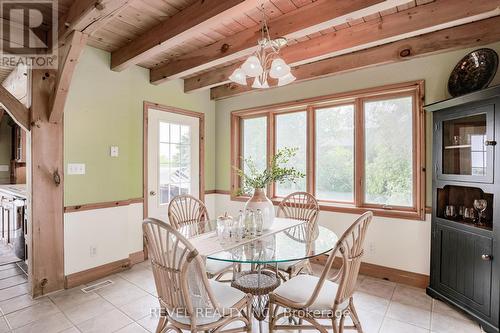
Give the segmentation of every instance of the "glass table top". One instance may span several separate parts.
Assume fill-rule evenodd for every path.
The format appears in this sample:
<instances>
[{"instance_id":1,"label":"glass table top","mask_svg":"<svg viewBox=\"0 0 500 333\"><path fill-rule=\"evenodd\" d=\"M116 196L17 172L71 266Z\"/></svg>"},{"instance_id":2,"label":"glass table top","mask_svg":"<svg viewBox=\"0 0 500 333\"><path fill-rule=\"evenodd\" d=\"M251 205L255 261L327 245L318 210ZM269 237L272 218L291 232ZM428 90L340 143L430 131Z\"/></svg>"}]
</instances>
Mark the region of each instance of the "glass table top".
<instances>
[{"instance_id":1,"label":"glass table top","mask_svg":"<svg viewBox=\"0 0 500 333\"><path fill-rule=\"evenodd\" d=\"M316 225L312 228L306 223L301 223L295 220L283 219L277 218L274 220L286 226L280 230L269 231L267 234L253 238L246 238L239 242L233 241L225 241L223 245L213 243L220 242L219 238L215 234L217 222L215 220L205 221L199 223L181 227L180 230L186 237L191 239L198 238L197 242L200 243L199 238L204 237L203 242L210 243L211 248L216 249L206 255L207 259L221 261L238 263L270 264L274 263L296 261L311 258L331 251L336 245L338 237L334 232L324 227ZM292 227L287 228L285 223L291 222ZM199 252L203 255L203 250Z\"/></svg>"}]
</instances>

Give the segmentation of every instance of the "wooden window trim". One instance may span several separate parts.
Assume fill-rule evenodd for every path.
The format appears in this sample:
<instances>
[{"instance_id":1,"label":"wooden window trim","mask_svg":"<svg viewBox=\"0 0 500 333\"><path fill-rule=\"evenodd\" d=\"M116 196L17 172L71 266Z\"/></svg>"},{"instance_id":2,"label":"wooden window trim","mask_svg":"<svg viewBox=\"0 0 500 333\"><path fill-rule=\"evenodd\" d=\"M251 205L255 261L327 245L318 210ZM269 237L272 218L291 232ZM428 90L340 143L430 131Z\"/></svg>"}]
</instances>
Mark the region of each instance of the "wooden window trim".
<instances>
[{"instance_id":1,"label":"wooden window trim","mask_svg":"<svg viewBox=\"0 0 500 333\"><path fill-rule=\"evenodd\" d=\"M306 112L307 124L307 139L306 188L308 192L315 194L315 162L316 138L315 109L350 104L354 104L354 143L355 149L354 164L354 203L337 202L330 200L320 200L320 209L326 211L358 214L370 209L378 216L417 220L424 220L426 211L425 204L425 116L423 108L424 94L424 80L408 82L330 95L255 108L233 111L231 115L231 200L238 201L248 201L248 196L237 196L236 193L240 183L240 179L232 166L241 166L241 120L259 117L267 116L267 163L274 152L276 139L275 134L275 123L276 115L295 112ZM414 207L401 207L393 206L385 208L381 205L364 203L364 121L363 102L409 95L410 92L413 98L413 195ZM268 187L268 194L274 204L279 204L282 198L275 196L275 185Z\"/></svg>"}]
</instances>

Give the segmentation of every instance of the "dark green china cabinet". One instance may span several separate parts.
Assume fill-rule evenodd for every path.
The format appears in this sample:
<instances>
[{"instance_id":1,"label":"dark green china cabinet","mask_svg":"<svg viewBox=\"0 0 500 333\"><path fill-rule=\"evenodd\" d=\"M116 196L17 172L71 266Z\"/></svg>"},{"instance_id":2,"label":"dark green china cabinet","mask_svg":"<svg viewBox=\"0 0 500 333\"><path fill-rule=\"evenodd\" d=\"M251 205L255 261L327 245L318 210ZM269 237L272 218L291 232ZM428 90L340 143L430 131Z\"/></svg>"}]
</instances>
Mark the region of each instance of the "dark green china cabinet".
<instances>
[{"instance_id":1,"label":"dark green china cabinet","mask_svg":"<svg viewBox=\"0 0 500 333\"><path fill-rule=\"evenodd\" d=\"M433 166L432 199L431 276L427 293L431 296L453 305L466 312L481 325L486 332L499 332L500 262L500 143L500 107L500 85L424 107L433 115Z\"/></svg>"}]
</instances>

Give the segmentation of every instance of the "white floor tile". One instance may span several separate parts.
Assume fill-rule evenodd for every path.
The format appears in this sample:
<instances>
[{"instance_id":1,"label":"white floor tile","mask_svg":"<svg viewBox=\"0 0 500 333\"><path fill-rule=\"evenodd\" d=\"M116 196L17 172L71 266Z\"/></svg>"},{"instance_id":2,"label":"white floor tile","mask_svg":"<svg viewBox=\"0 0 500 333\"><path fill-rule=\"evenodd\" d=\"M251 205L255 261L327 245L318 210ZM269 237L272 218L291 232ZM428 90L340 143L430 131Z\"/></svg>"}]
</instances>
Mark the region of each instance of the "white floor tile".
<instances>
[{"instance_id":1,"label":"white floor tile","mask_svg":"<svg viewBox=\"0 0 500 333\"><path fill-rule=\"evenodd\" d=\"M132 323L133 321L119 310L115 309L78 324L77 327L81 332L86 333L103 333L114 332Z\"/></svg>"},{"instance_id":2,"label":"white floor tile","mask_svg":"<svg viewBox=\"0 0 500 333\"><path fill-rule=\"evenodd\" d=\"M14 333L57 333L63 331L72 327L72 325L62 313L56 313L42 318L30 323L15 330L14 329Z\"/></svg>"}]
</instances>

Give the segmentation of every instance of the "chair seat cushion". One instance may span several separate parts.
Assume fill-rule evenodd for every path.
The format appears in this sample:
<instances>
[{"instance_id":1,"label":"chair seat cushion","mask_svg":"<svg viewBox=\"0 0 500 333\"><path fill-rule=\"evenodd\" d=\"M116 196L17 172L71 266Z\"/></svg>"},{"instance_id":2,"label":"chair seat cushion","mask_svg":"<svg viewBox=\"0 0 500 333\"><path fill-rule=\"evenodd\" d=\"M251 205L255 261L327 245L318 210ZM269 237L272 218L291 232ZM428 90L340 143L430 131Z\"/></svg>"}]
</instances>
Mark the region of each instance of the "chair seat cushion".
<instances>
[{"instance_id":1,"label":"chair seat cushion","mask_svg":"<svg viewBox=\"0 0 500 333\"><path fill-rule=\"evenodd\" d=\"M306 303L312 295L320 278L312 275L298 275L287 281L277 288L273 293L292 302L301 303ZM309 308L311 310L331 310L337 293L338 285L330 280L325 280L323 285L315 301ZM348 302L346 302L339 307L342 309L347 307Z\"/></svg>"},{"instance_id":2,"label":"chair seat cushion","mask_svg":"<svg viewBox=\"0 0 500 333\"><path fill-rule=\"evenodd\" d=\"M206 272L211 275L217 275L222 272L232 267L232 263L218 260L207 259L206 262Z\"/></svg>"},{"instance_id":3,"label":"chair seat cushion","mask_svg":"<svg viewBox=\"0 0 500 333\"><path fill-rule=\"evenodd\" d=\"M222 283L214 280L209 280L212 289L216 299L220 303L221 307L225 309L229 309L233 308L235 304L239 302L246 297L246 294L239 290L234 288L227 284ZM212 314L210 313L205 313L205 311L198 311L196 314L196 325L203 325L213 323L222 318L219 313ZM178 314L174 312L169 314L172 319L178 322L185 324L190 324L190 317ZM235 311L227 312L235 315Z\"/></svg>"}]
</instances>

